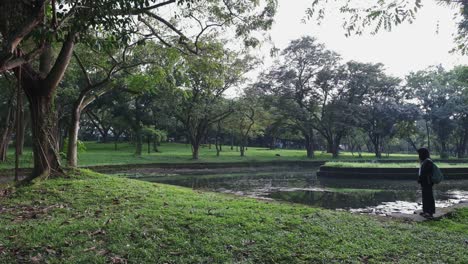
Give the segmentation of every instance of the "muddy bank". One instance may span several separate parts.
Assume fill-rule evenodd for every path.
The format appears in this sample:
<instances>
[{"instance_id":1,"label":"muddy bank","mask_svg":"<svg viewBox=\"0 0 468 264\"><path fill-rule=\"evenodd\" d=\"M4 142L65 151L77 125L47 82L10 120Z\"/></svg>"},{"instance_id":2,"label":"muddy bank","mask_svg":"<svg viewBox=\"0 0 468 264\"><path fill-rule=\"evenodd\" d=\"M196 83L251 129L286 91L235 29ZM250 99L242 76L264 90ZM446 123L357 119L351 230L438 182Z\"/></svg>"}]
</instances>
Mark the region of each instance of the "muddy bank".
<instances>
[{"instance_id":1,"label":"muddy bank","mask_svg":"<svg viewBox=\"0 0 468 264\"><path fill-rule=\"evenodd\" d=\"M352 179L375 179L398 180L415 180L415 178L418 173L418 168L357 168L353 167L351 168L341 167L321 166L319 171L317 173L318 176L323 177L341 178ZM468 179L468 167L466 168L441 168L445 180L461 180Z\"/></svg>"}]
</instances>

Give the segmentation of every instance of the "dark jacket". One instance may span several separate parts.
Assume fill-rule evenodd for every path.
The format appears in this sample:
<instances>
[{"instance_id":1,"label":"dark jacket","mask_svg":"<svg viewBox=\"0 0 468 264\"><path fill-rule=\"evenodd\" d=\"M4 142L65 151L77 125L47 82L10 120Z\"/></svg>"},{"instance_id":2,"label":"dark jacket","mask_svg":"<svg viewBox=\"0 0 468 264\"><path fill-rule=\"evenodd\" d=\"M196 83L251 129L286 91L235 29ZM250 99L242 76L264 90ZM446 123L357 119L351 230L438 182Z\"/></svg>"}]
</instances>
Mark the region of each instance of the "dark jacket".
<instances>
[{"instance_id":1,"label":"dark jacket","mask_svg":"<svg viewBox=\"0 0 468 264\"><path fill-rule=\"evenodd\" d=\"M419 183L424 186L427 185L432 185L433 164L432 160L428 159L427 159L423 161L420 168L420 173L418 179L418 183Z\"/></svg>"}]
</instances>

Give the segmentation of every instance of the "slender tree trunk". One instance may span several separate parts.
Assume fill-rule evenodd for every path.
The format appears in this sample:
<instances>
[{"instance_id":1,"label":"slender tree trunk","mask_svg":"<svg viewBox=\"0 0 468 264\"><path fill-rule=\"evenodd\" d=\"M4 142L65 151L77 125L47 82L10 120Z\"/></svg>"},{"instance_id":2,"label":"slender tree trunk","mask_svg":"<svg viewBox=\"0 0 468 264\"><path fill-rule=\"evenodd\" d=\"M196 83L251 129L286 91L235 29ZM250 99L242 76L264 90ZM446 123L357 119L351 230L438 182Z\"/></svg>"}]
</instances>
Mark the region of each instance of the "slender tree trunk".
<instances>
[{"instance_id":1,"label":"slender tree trunk","mask_svg":"<svg viewBox=\"0 0 468 264\"><path fill-rule=\"evenodd\" d=\"M135 155L140 156L142 155L143 141L142 128L140 122L141 124L141 117L140 119L141 113L141 106L138 100L138 98L136 98L135 101L135 132L136 148Z\"/></svg>"},{"instance_id":2,"label":"slender tree trunk","mask_svg":"<svg viewBox=\"0 0 468 264\"><path fill-rule=\"evenodd\" d=\"M220 156L221 148L219 138L219 136L221 128L221 123L222 122L218 121L217 126L215 138L215 144L216 152L216 156L218 157Z\"/></svg>"},{"instance_id":3,"label":"slender tree trunk","mask_svg":"<svg viewBox=\"0 0 468 264\"><path fill-rule=\"evenodd\" d=\"M308 159L309 158L313 158L315 157L314 152L314 143L313 136L311 135L306 135L305 138L305 142L307 154Z\"/></svg>"},{"instance_id":4,"label":"slender tree trunk","mask_svg":"<svg viewBox=\"0 0 468 264\"><path fill-rule=\"evenodd\" d=\"M427 142L427 146L428 150L431 150L430 139L430 130L428 121L426 119L426 126Z\"/></svg>"},{"instance_id":5,"label":"slender tree trunk","mask_svg":"<svg viewBox=\"0 0 468 264\"><path fill-rule=\"evenodd\" d=\"M416 152L418 148L417 147L414 141L413 141L409 136L407 140L414 150Z\"/></svg>"},{"instance_id":6,"label":"slender tree trunk","mask_svg":"<svg viewBox=\"0 0 468 264\"><path fill-rule=\"evenodd\" d=\"M463 134L460 140L460 142L457 147L457 157L461 159L463 159L465 156L468 140L468 128L466 128L463 130Z\"/></svg>"},{"instance_id":7,"label":"slender tree trunk","mask_svg":"<svg viewBox=\"0 0 468 264\"><path fill-rule=\"evenodd\" d=\"M20 128L19 147L19 155L23 155L24 151L25 137L27 126L28 126L24 110L24 106L22 109L21 118Z\"/></svg>"},{"instance_id":8,"label":"slender tree trunk","mask_svg":"<svg viewBox=\"0 0 468 264\"><path fill-rule=\"evenodd\" d=\"M216 156L218 157L220 156L221 148L217 139L216 139L215 143L216 151Z\"/></svg>"},{"instance_id":9,"label":"slender tree trunk","mask_svg":"<svg viewBox=\"0 0 468 264\"><path fill-rule=\"evenodd\" d=\"M16 132L17 133L16 140L17 141L16 150L17 153L20 157L23 153L24 144L25 130L25 114L24 109L23 98L22 89L18 89L17 94L17 114L16 121L17 123Z\"/></svg>"},{"instance_id":10,"label":"slender tree trunk","mask_svg":"<svg viewBox=\"0 0 468 264\"><path fill-rule=\"evenodd\" d=\"M362 158L362 150L361 146L358 146L358 154L359 158Z\"/></svg>"},{"instance_id":11,"label":"slender tree trunk","mask_svg":"<svg viewBox=\"0 0 468 264\"><path fill-rule=\"evenodd\" d=\"M159 153L160 151L158 147L158 143L155 141L154 140L153 146L153 150L154 152Z\"/></svg>"},{"instance_id":12,"label":"slender tree trunk","mask_svg":"<svg viewBox=\"0 0 468 264\"><path fill-rule=\"evenodd\" d=\"M200 143L198 142L193 142L192 145L192 159L194 160L198 160L199 158L199 151Z\"/></svg>"},{"instance_id":13,"label":"slender tree trunk","mask_svg":"<svg viewBox=\"0 0 468 264\"><path fill-rule=\"evenodd\" d=\"M151 136L148 136L147 139L147 151L149 155L151 152Z\"/></svg>"},{"instance_id":14,"label":"slender tree trunk","mask_svg":"<svg viewBox=\"0 0 468 264\"><path fill-rule=\"evenodd\" d=\"M71 167L77 167L78 163L78 135L80 127L81 107L81 103L76 103L78 104L74 104L74 105L70 122L69 133L68 138L67 161L67 165Z\"/></svg>"},{"instance_id":15,"label":"slender tree trunk","mask_svg":"<svg viewBox=\"0 0 468 264\"><path fill-rule=\"evenodd\" d=\"M6 118L7 122L3 131L1 135L0 144L0 162L5 162L7 159L7 153L9 146L10 141L14 130L15 120L15 116L12 105L12 103L10 100L10 105L8 109L7 116Z\"/></svg>"},{"instance_id":16,"label":"slender tree trunk","mask_svg":"<svg viewBox=\"0 0 468 264\"><path fill-rule=\"evenodd\" d=\"M447 159L449 156L447 149L447 143L445 141L441 141L440 144L441 145L440 156L441 159Z\"/></svg>"},{"instance_id":17,"label":"slender tree trunk","mask_svg":"<svg viewBox=\"0 0 468 264\"><path fill-rule=\"evenodd\" d=\"M276 142L276 138L274 137L272 137L270 144L270 150L275 150L276 148L275 144Z\"/></svg>"},{"instance_id":18,"label":"slender tree trunk","mask_svg":"<svg viewBox=\"0 0 468 264\"><path fill-rule=\"evenodd\" d=\"M231 144L230 149L233 150L234 148L234 137L232 133L231 134Z\"/></svg>"},{"instance_id":19,"label":"slender tree trunk","mask_svg":"<svg viewBox=\"0 0 468 264\"><path fill-rule=\"evenodd\" d=\"M136 141L136 146L135 155L140 156L142 155L143 143L143 137L141 131L141 129L137 129L135 137Z\"/></svg>"},{"instance_id":20,"label":"slender tree trunk","mask_svg":"<svg viewBox=\"0 0 468 264\"><path fill-rule=\"evenodd\" d=\"M245 146L241 145L239 149L240 149L240 155L241 157L245 157Z\"/></svg>"}]
</instances>

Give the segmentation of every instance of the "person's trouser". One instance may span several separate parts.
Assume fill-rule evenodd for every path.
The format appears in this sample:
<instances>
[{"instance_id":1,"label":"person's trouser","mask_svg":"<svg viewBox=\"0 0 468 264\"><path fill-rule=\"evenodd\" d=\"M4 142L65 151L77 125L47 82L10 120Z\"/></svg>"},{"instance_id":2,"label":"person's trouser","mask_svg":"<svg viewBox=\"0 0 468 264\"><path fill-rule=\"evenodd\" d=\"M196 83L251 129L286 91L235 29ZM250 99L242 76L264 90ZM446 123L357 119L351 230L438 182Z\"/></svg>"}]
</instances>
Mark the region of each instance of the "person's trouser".
<instances>
[{"instance_id":1,"label":"person's trouser","mask_svg":"<svg viewBox=\"0 0 468 264\"><path fill-rule=\"evenodd\" d=\"M435 201L434 199L432 185L422 185L422 189L423 207L423 212L431 214L434 214L435 212Z\"/></svg>"}]
</instances>

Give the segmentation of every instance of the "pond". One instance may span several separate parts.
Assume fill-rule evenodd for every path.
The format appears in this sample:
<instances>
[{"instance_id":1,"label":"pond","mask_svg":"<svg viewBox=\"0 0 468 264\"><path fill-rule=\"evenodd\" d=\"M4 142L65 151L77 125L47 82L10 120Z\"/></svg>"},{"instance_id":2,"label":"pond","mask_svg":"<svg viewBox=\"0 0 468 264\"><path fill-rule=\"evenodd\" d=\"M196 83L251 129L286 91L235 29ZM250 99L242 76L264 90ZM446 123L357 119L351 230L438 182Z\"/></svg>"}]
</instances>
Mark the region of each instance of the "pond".
<instances>
[{"instance_id":1,"label":"pond","mask_svg":"<svg viewBox=\"0 0 468 264\"><path fill-rule=\"evenodd\" d=\"M141 173L126 173L125 176L141 180L187 187L198 189L239 195L263 199L270 199L302 204L336 210L346 210L357 213L388 215L396 213L412 214L421 207L421 192L418 185L415 181L395 180L351 180L316 177L316 169L302 170L281 169L283 170L257 172L252 171L223 174L205 174L185 172L181 174L176 173L170 174L166 173L145 171ZM445 181L435 187L436 206L440 208L447 207L463 202L468 201L468 180L457 180L455 181Z\"/></svg>"}]
</instances>

